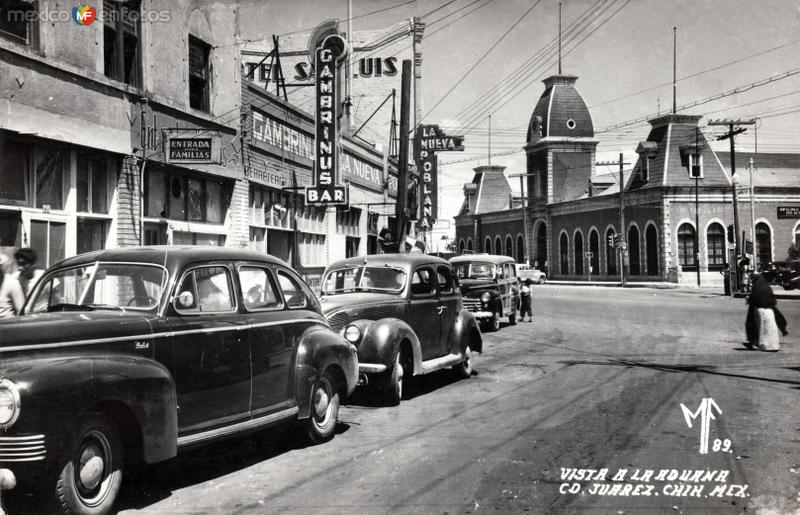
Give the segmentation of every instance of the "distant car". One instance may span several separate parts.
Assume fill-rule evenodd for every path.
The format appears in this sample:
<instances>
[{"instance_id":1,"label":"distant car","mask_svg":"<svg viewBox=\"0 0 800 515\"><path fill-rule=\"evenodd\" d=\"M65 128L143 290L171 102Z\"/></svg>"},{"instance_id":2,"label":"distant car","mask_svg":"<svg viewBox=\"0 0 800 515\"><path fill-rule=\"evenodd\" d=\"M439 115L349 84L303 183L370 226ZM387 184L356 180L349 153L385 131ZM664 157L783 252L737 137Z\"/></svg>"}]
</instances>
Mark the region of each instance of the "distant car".
<instances>
[{"instance_id":1,"label":"distant car","mask_svg":"<svg viewBox=\"0 0 800 515\"><path fill-rule=\"evenodd\" d=\"M782 284L781 275L783 269L786 265L786 261L773 261L758 264L757 273L761 275L769 284L774 284L778 285Z\"/></svg>"},{"instance_id":2,"label":"distant car","mask_svg":"<svg viewBox=\"0 0 800 515\"><path fill-rule=\"evenodd\" d=\"M139 462L156 463L173 457L181 450L283 422L301 421L312 443L333 438L341 401L357 386L358 370L355 348L330 328L311 289L284 262L255 251L213 247L137 247L92 252L61 261L47 271L38 282L19 317L0 321L0 482L8 487L10 478L42 490L41 505L51 501L54 506L46 513L97 514L110 512L121 488L123 466Z\"/></svg>"},{"instance_id":3,"label":"distant car","mask_svg":"<svg viewBox=\"0 0 800 515\"><path fill-rule=\"evenodd\" d=\"M536 284L545 284L547 278L545 272L526 264L516 264L517 274L523 282L529 278Z\"/></svg>"},{"instance_id":4,"label":"distant car","mask_svg":"<svg viewBox=\"0 0 800 515\"><path fill-rule=\"evenodd\" d=\"M509 324L516 325L519 300L515 263L513 258L507 256L484 254L471 254L452 257L450 261L456 269L462 286L461 290L465 305L487 331L498 331L500 327L500 317L508 317Z\"/></svg>"},{"instance_id":5,"label":"distant car","mask_svg":"<svg viewBox=\"0 0 800 515\"><path fill-rule=\"evenodd\" d=\"M788 262L781 268L780 279L781 286L786 290L800 289L800 260L794 260Z\"/></svg>"},{"instance_id":6,"label":"distant car","mask_svg":"<svg viewBox=\"0 0 800 515\"><path fill-rule=\"evenodd\" d=\"M402 400L404 379L451 366L460 377L470 377L472 370L471 352L482 352L482 337L474 316L464 309L455 270L445 259L423 254L378 254L351 258L333 263L326 268L322 278L320 299L323 311L333 330L338 331L358 349L359 369L367 386L382 388L389 404L396 405Z\"/></svg>"}]
</instances>

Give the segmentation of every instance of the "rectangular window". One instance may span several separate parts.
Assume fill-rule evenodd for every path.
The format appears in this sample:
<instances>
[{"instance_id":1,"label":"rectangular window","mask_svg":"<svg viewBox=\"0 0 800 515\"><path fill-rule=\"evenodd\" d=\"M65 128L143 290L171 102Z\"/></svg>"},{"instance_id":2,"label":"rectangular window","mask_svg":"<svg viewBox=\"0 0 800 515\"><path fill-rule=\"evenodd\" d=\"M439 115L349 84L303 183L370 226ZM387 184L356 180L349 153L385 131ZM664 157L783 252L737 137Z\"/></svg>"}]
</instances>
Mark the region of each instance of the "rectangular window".
<instances>
[{"instance_id":1,"label":"rectangular window","mask_svg":"<svg viewBox=\"0 0 800 515\"><path fill-rule=\"evenodd\" d=\"M37 220L31 220L30 246L36 251L39 258L39 265L43 268L47 268L65 257L66 223Z\"/></svg>"},{"instance_id":2,"label":"rectangular window","mask_svg":"<svg viewBox=\"0 0 800 515\"><path fill-rule=\"evenodd\" d=\"M103 4L104 56L104 71L105 75L118 81L137 87L141 85L140 72L140 6L138 1L126 1L104 0Z\"/></svg>"},{"instance_id":3,"label":"rectangular window","mask_svg":"<svg viewBox=\"0 0 800 515\"><path fill-rule=\"evenodd\" d=\"M166 224L150 223L144 223L144 245L163 245L167 244Z\"/></svg>"},{"instance_id":4,"label":"rectangular window","mask_svg":"<svg viewBox=\"0 0 800 515\"><path fill-rule=\"evenodd\" d=\"M29 205L27 193L28 189L26 186L28 176L29 156L29 152L28 148L20 145L8 144L0 144L0 203L23 206Z\"/></svg>"},{"instance_id":5,"label":"rectangular window","mask_svg":"<svg viewBox=\"0 0 800 515\"><path fill-rule=\"evenodd\" d=\"M180 173L170 173L163 169L156 168L147 171L145 186L145 216L150 217L186 221L193 221L209 223L223 223L229 198L230 190L223 182L217 179L205 179Z\"/></svg>"},{"instance_id":6,"label":"rectangular window","mask_svg":"<svg viewBox=\"0 0 800 515\"><path fill-rule=\"evenodd\" d=\"M206 221L209 223L223 223L223 188L221 183L210 180L206 182Z\"/></svg>"},{"instance_id":7,"label":"rectangular window","mask_svg":"<svg viewBox=\"0 0 800 515\"><path fill-rule=\"evenodd\" d=\"M22 226L20 214L19 212L4 212L0 211L0 247L21 247L22 233Z\"/></svg>"},{"instance_id":8,"label":"rectangular window","mask_svg":"<svg viewBox=\"0 0 800 515\"><path fill-rule=\"evenodd\" d=\"M298 249L300 256L301 265L307 267L320 266L325 264L325 236L320 234L304 234L302 233L297 236L299 237Z\"/></svg>"},{"instance_id":9,"label":"rectangular window","mask_svg":"<svg viewBox=\"0 0 800 515\"><path fill-rule=\"evenodd\" d=\"M188 219L191 221L199 221L203 220L203 194L202 181L195 179L188 179Z\"/></svg>"},{"instance_id":10,"label":"rectangular window","mask_svg":"<svg viewBox=\"0 0 800 515\"><path fill-rule=\"evenodd\" d=\"M337 233L349 236L359 236L360 234L359 227L361 210L357 208L352 208L347 209L337 206Z\"/></svg>"},{"instance_id":11,"label":"rectangular window","mask_svg":"<svg viewBox=\"0 0 800 515\"><path fill-rule=\"evenodd\" d=\"M195 245L218 246L225 246L225 236L223 235L201 233L181 232L177 231L173 233L172 245Z\"/></svg>"},{"instance_id":12,"label":"rectangular window","mask_svg":"<svg viewBox=\"0 0 800 515\"><path fill-rule=\"evenodd\" d=\"M209 60L210 46L201 40L189 35L189 95L190 107L206 112L210 112L209 92L210 80Z\"/></svg>"},{"instance_id":13,"label":"rectangular window","mask_svg":"<svg viewBox=\"0 0 800 515\"><path fill-rule=\"evenodd\" d=\"M693 179L703 179L703 156L701 155L697 156L693 154L689 154L689 177Z\"/></svg>"},{"instance_id":14,"label":"rectangular window","mask_svg":"<svg viewBox=\"0 0 800 515\"><path fill-rule=\"evenodd\" d=\"M164 218L167 216L166 207L166 173L159 171L147 171L145 190L146 190L145 199L146 206L145 209L146 216Z\"/></svg>"},{"instance_id":15,"label":"rectangular window","mask_svg":"<svg viewBox=\"0 0 800 515\"><path fill-rule=\"evenodd\" d=\"M103 220L96 220L79 218L77 226L77 254L91 251L104 249L107 236L107 222Z\"/></svg>"},{"instance_id":16,"label":"rectangular window","mask_svg":"<svg viewBox=\"0 0 800 515\"><path fill-rule=\"evenodd\" d=\"M62 210L64 197L64 182L63 178L64 162L69 155L69 151L55 150L45 150L38 155L36 160L35 175L35 190L36 200L35 207L45 209Z\"/></svg>"},{"instance_id":17,"label":"rectangular window","mask_svg":"<svg viewBox=\"0 0 800 515\"><path fill-rule=\"evenodd\" d=\"M36 47L37 27L37 3L30 0L4 0L0 5L0 36L31 47Z\"/></svg>"},{"instance_id":18,"label":"rectangular window","mask_svg":"<svg viewBox=\"0 0 800 515\"><path fill-rule=\"evenodd\" d=\"M77 160L77 210L80 212L86 212L108 214L107 169L105 159L91 157L87 154L79 154Z\"/></svg>"}]
</instances>

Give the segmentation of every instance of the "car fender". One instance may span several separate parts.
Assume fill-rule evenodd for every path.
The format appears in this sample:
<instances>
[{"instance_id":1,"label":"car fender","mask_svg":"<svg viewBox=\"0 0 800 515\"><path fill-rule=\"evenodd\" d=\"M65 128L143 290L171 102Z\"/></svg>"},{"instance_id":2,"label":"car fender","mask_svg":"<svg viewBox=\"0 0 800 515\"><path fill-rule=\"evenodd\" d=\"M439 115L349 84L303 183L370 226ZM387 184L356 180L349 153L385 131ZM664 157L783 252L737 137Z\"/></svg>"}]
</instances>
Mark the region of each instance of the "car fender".
<instances>
[{"instance_id":1,"label":"car fender","mask_svg":"<svg viewBox=\"0 0 800 515\"><path fill-rule=\"evenodd\" d=\"M311 396L312 388L318 376L331 366L335 366L342 371L344 383L345 397L349 396L355 388L358 380L358 360L355 347L343 338L322 325L315 325L305 331L302 336L298 345L296 368L295 393L299 411L298 418L306 418L310 416Z\"/></svg>"},{"instance_id":2,"label":"car fender","mask_svg":"<svg viewBox=\"0 0 800 515\"><path fill-rule=\"evenodd\" d=\"M50 451L62 449L74 426L83 414L99 411L108 414L110 422L117 424L122 435L140 446L141 454L137 456L147 463L154 463L174 457L177 452L177 403L173 377L162 364L145 357L117 354L107 354L96 356L82 354L71 356L21 358L9 360L0 369L0 376L10 379L19 386L21 402L20 418L12 429L19 434L28 433L44 434Z\"/></svg>"},{"instance_id":3,"label":"car fender","mask_svg":"<svg viewBox=\"0 0 800 515\"><path fill-rule=\"evenodd\" d=\"M460 352L463 353L466 347L469 346L472 352L482 353L483 349L482 335L479 324L472 313L463 308L459 313L455 328L456 333L454 341L458 343Z\"/></svg>"},{"instance_id":4,"label":"car fender","mask_svg":"<svg viewBox=\"0 0 800 515\"><path fill-rule=\"evenodd\" d=\"M377 320L358 320L351 322L361 328L362 336L357 348L359 361L364 363L381 364L392 367L397 353L403 341L408 341L412 350L414 366L414 374L421 370L422 358L421 346L418 336L408 323L399 318L390 317Z\"/></svg>"}]
</instances>

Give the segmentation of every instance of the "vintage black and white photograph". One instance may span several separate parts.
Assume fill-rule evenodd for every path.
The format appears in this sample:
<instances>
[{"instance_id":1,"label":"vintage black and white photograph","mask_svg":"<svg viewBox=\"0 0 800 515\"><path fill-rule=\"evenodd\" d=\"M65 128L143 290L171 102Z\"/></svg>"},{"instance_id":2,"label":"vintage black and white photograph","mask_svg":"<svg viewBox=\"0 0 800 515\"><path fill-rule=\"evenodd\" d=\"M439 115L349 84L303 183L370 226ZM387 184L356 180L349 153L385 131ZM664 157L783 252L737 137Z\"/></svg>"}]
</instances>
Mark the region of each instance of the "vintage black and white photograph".
<instances>
[{"instance_id":1,"label":"vintage black and white photograph","mask_svg":"<svg viewBox=\"0 0 800 515\"><path fill-rule=\"evenodd\" d=\"M0 515L523 514L797 515L800 507L800 2L787 0L0 0Z\"/></svg>"}]
</instances>

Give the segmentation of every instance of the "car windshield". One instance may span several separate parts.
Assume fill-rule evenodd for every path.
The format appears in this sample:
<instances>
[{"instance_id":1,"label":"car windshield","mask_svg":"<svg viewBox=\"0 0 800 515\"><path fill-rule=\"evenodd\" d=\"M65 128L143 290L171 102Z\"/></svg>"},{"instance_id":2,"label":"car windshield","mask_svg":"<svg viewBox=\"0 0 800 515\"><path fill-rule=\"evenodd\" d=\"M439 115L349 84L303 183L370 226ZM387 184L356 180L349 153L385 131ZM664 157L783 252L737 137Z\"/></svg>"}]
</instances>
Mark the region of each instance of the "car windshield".
<instances>
[{"instance_id":1,"label":"car windshield","mask_svg":"<svg viewBox=\"0 0 800 515\"><path fill-rule=\"evenodd\" d=\"M455 265L459 279L493 279L495 276L495 267L493 263L477 262L466 262L462 263L459 263Z\"/></svg>"},{"instance_id":2,"label":"car windshield","mask_svg":"<svg viewBox=\"0 0 800 515\"><path fill-rule=\"evenodd\" d=\"M127 263L93 263L60 270L43 278L26 307L26 312L31 313L54 311L85 311L102 309L123 310L150 310L157 307L166 283L167 272L159 266Z\"/></svg>"},{"instance_id":3,"label":"car windshield","mask_svg":"<svg viewBox=\"0 0 800 515\"><path fill-rule=\"evenodd\" d=\"M327 272L322 282L322 294L327 295L357 291L368 291L398 293L404 289L408 275L401 269L386 267L357 266L334 269Z\"/></svg>"}]
</instances>

